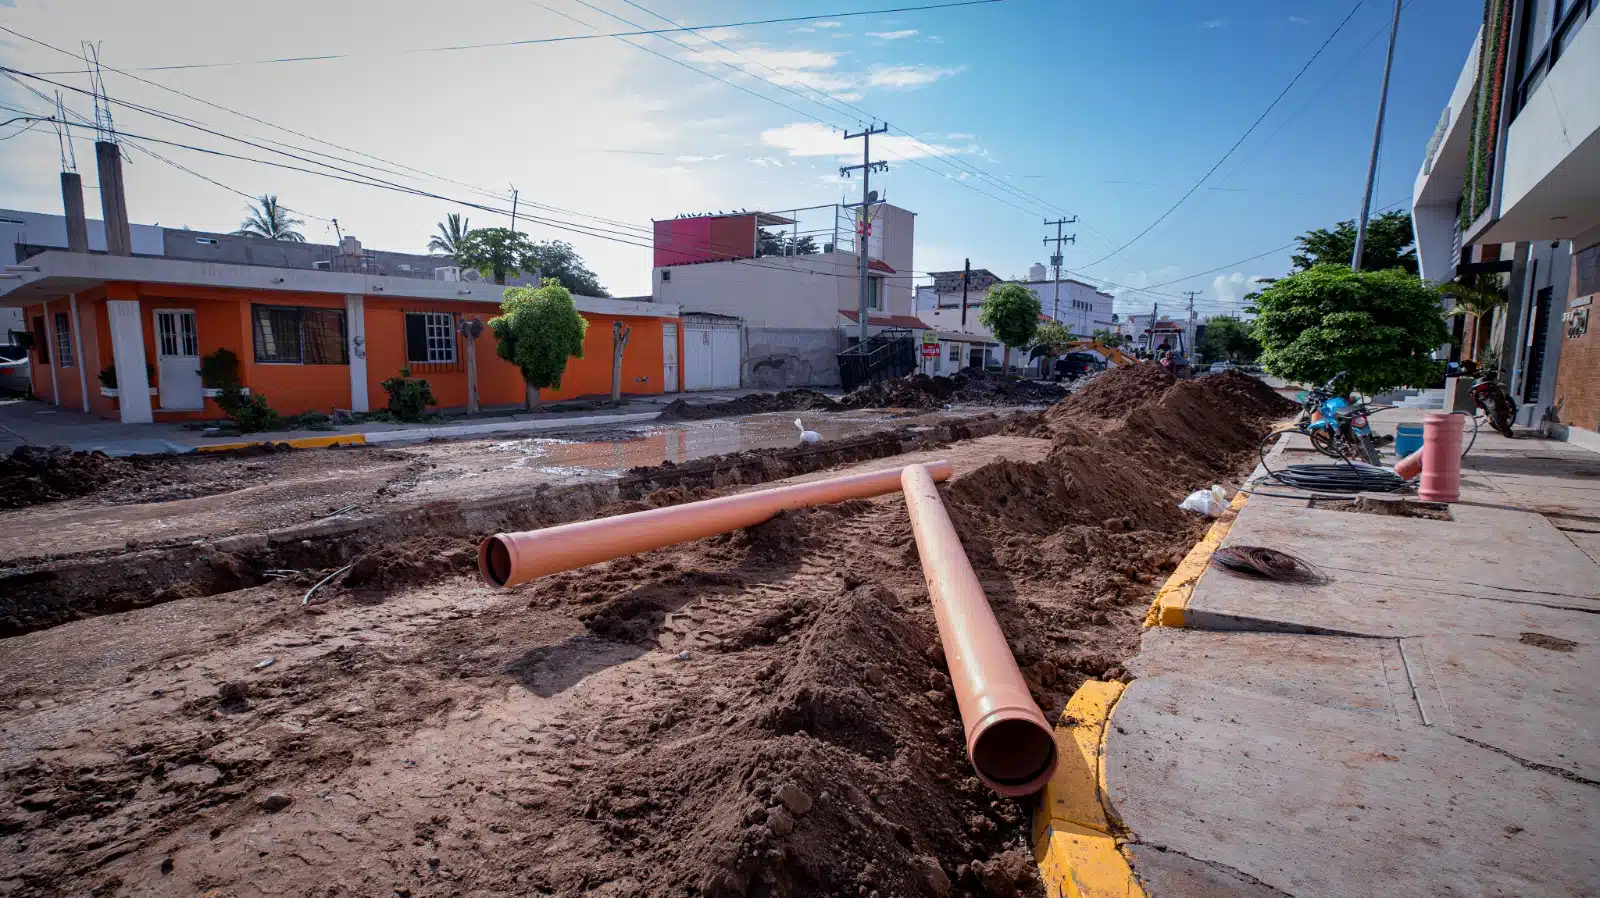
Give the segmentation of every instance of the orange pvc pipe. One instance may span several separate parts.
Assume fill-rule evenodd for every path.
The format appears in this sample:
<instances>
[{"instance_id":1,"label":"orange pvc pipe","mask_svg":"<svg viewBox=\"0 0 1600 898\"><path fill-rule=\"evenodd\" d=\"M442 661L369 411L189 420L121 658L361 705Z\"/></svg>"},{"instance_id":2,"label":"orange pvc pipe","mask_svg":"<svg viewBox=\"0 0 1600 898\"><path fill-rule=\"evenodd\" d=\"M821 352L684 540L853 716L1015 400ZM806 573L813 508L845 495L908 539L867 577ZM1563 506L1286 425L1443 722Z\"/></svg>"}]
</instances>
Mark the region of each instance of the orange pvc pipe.
<instances>
[{"instance_id":1,"label":"orange pvc pipe","mask_svg":"<svg viewBox=\"0 0 1600 898\"><path fill-rule=\"evenodd\" d=\"M966 735L969 758L979 778L999 794L1012 797L1029 795L1044 787L1058 764L1052 729L1030 693L939 496L933 473L919 465L910 465L902 472L902 483L915 538Z\"/></svg>"},{"instance_id":2,"label":"orange pvc pipe","mask_svg":"<svg viewBox=\"0 0 1600 898\"><path fill-rule=\"evenodd\" d=\"M1406 480L1415 479L1423 470L1424 449L1419 448L1398 462L1394 467L1395 473Z\"/></svg>"},{"instance_id":3,"label":"orange pvc pipe","mask_svg":"<svg viewBox=\"0 0 1600 898\"><path fill-rule=\"evenodd\" d=\"M1450 503L1458 501L1460 496L1462 443L1464 416L1440 412L1426 412L1423 419L1424 436L1421 478L1417 495L1424 501Z\"/></svg>"},{"instance_id":4,"label":"orange pvc pipe","mask_svg":"<svg viewBox=\"0 0 1600 898\"><path fill-rule=\"evenodd\" d=\"M763 523L784 510L883 495L901 489L901 468L883 470L758 491L611 517L577 522L532 531L492 535L479 546L480 571L487 584L508 588L539 577ZM947 480L953 472L949 461L934 461L926 465L934 479Z\"/></svg>"}]
</instances>

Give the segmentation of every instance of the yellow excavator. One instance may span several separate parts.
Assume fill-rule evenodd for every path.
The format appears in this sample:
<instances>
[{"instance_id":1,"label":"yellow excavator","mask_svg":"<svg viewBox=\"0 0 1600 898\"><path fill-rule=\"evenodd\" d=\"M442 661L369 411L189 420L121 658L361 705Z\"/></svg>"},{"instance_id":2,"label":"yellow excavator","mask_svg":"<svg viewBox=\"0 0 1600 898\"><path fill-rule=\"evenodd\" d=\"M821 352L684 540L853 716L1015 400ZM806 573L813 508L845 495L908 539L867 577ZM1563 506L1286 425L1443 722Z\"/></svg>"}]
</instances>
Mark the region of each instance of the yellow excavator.
<instances>
[{"instance_id":1,"label":"yellow excavator","mask_svg":"<svg viewBox=\"0 0 1600 898\"><path fill-rule=\"evenodd\" d=\"M1094 370L1103 370L1106 365L1125 366L1134 364L1137 360L1119 349L1094 340L1073 340L1054 345L1037 347L1033 351L1035 356L1047 354L1055 358L1049 377L1053 380L1076 377ZM1098 353L1098 358L1090 353Z\"/></svg>"}]
</instances>

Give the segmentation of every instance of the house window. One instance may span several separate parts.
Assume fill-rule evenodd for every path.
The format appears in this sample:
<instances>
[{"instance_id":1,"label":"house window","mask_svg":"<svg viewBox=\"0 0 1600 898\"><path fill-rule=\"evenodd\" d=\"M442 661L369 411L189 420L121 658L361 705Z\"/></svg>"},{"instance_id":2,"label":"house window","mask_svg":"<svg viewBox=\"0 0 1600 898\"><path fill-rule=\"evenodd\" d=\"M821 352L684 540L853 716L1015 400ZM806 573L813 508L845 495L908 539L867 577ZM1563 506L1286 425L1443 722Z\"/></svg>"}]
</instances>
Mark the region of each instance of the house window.
<instances>
[{"instance_id":1,"label":"house window","mask_svg":"<svg viewBox=\"0 0 1600 898\"><path fill-rule=\"evenodd\" d=\"M405 322L407 361L417 363L454 363L456 359L456 343L454 317L451 313L426 312L422 313L407 313Z\"/></svg>"},{"instance_id":2,"label":"house window","mask_svg":"<svg viewBox=\"0 0 1600 898\"><path fill-rule=\"evenodd\" d=\"M868 310L881 311L883 307L882 300L883 278L869 278L868 303Z\"/></svg>"},{"instance_id":3,"label":"house window","mask_svg":"<svg viewBox=\"0 0 1600 898\"><path fill-rule=\"evenodd\" d=\"M55 340L58 363L60 367L69 368L74 366L74 358L72 350L70 315L66 312L56 312L54 316L54 322Z\"/></svg>"},{"instance_id":4,"label":"house window","mask_svg":"<svg viewBox=\"0 0 1600 898\"><path fill-rule=\"evenodd\" d=\"M37 364L50 365L49 343L45 320L42 316L34 316L32 324L34 339L34 347L36 352Z\"/></svg>"},{"instance_id":5,"label":"house window","mask_svg":"<svg viewBox=\"0 0 1600 898\"><path fill-rule=\"evenodd\" d=\"M953 342L949 344L948 353L948 360L953 363L959 363L960 361L962 344Z\"/></svg>"},{"instance_id":6,"label":"house window","mask_svg":"<svg viewBox=\"0 0 1600 898\"><path fill-rule=\"evenodd\" d=\"M255 360L262 363L313 364L319 365L348 364L345 311L341 309L327 309L252 305Z\"/></svg>"}]
</instances>

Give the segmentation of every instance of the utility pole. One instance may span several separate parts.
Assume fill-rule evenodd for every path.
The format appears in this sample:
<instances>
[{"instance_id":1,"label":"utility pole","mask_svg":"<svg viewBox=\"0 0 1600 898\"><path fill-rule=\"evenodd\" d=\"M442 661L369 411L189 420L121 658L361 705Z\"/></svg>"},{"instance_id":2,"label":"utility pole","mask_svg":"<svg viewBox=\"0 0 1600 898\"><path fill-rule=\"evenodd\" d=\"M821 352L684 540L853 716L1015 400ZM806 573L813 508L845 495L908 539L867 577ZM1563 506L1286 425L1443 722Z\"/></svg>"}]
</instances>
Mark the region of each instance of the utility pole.
<instances>
[{"instance_id":1,"label":"utility pole","mask_svg":"<svg viewBox=\"0 0 1600 898\"><path fill-rule=\"evenodd\" d=\"M1048 226L1053 225L1057 227L1057 234L1055 238L1044 237L1043 243L1047 245L1055 243L1055 251L1051 256L1051 262L1054 268L1054 290L1053 297L1052 320L1059 321L1059 285L1061 277L1061 268L1063 257L1061 253L1061 243L1066 242L1071 242L1075 244L1076 235L1063 236L1062 229L1064 225L1073 224L1079 220L1074 215L1071 219L1065 218L1054 221L1045 220L1043 225Z\"/></svg>"},{"instance_id":2,"label":"utility pole","mask_svg":"<svg viewBox=\"0 0 1600 898\"><path fill-rule=\"evenodd\" d=\"M868 338L868 303L869 297L868 252L871 227L871 204L875 198L869 190L870 173L874 171L888 171L888 162L870 160L870 136L887 132L887 124L875 127L869 126L861 131L853 134L846 131L845 140L863 138L863 162L859 165L840 167L841 177L849 177L853 171L860 170L863 176L862 201L859 206L857 229L857 249L859 256L859 277L860 283L858 344L864 348Z\"/></svg>"},{"instance_id":3,"label":"utility pole","mask_svg":"<svg viewBox=\"0 0 1600 898\"><path fill-rule=\"evenodd\" d=\"M518 197L518 191L513 184L511 187L512 198L511 221L510 228L514 233L516 230L517 207Z\"/></svg>"},{"instance_id":4,"label":"utility pole","mask_svg":"<svg viewBox=\"0 0 1600 898\"><path fill-rule=\"evenodd\" d=\"M1185 333L1185 351L1192 356L1194 352L1195 311L1194 309L1195 299L1201 292L1191 290L1184 293L1188 300L1188 316Z\"/></svg>"},{"instance_id":5,"label":"utility pole","mask_svg":"<svg viewBox=\"0 0 1600 898\"><path fill-rule=\"evenodd\" d=\"M964 263L964 267L962 279L962 287L961 324L962 332L966 333L968 306L968 288L970 280L970 258L966 258Z\"/></svg>"},{"instance_id":6,"label":"utility pole","mask_svg":"<svg viewBox=\"0 0 1600 898\"><path fill-rule=\"evenodd\" d=\"M1148 348L1152 357L1154 356L1156 347L1156 324L1158 312L1158 303L1153 303L1148 331L1149 337Z\"/></svg>"},{"instance_id":7,"label":"utility pole","mask_svg":"<svg viewBox=\"0 0 1600 898\"><path fill-rule=\"evenodd\" d=\"M1395 47L1403 0L1395 0L1394 10L1382 83L1380 98L1363 198L1351 264L1352 271L1361 271L1363 253L1381 141Z\"/></svg>"}]
</instances>

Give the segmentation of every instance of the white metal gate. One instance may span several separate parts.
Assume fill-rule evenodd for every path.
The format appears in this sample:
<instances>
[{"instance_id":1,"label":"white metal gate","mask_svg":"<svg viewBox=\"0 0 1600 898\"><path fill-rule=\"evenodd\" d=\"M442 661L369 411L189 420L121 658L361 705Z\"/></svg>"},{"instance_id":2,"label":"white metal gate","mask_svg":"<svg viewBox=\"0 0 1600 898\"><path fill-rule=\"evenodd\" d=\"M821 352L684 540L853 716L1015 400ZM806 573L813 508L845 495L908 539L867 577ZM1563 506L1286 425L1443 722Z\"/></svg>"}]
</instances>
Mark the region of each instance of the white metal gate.
<instances>
[{"instance_id":1,"label":"white metal gate","mask_svg":"<svg viewBox=\"0 0 1600 898\"><path fill-rule=\"evenodd\" d=\"M684 373L685 389L689 391L727 389L735 389L740 386L741 350L739 328L736 323L720 324L693 323L684 326Z\"/></svg>"},{"instance_id":2,"label":"white metal gate","mask_svg":"<svg viewBox=\"0 0 1600 898\"><path fill-rule=\"evenodd\" d=\"M663 327L663 370L664 388L663 393L675 393L679 391L679 362L678 325L674 323L665 323Z\"/></svg>"}]
</instances>

